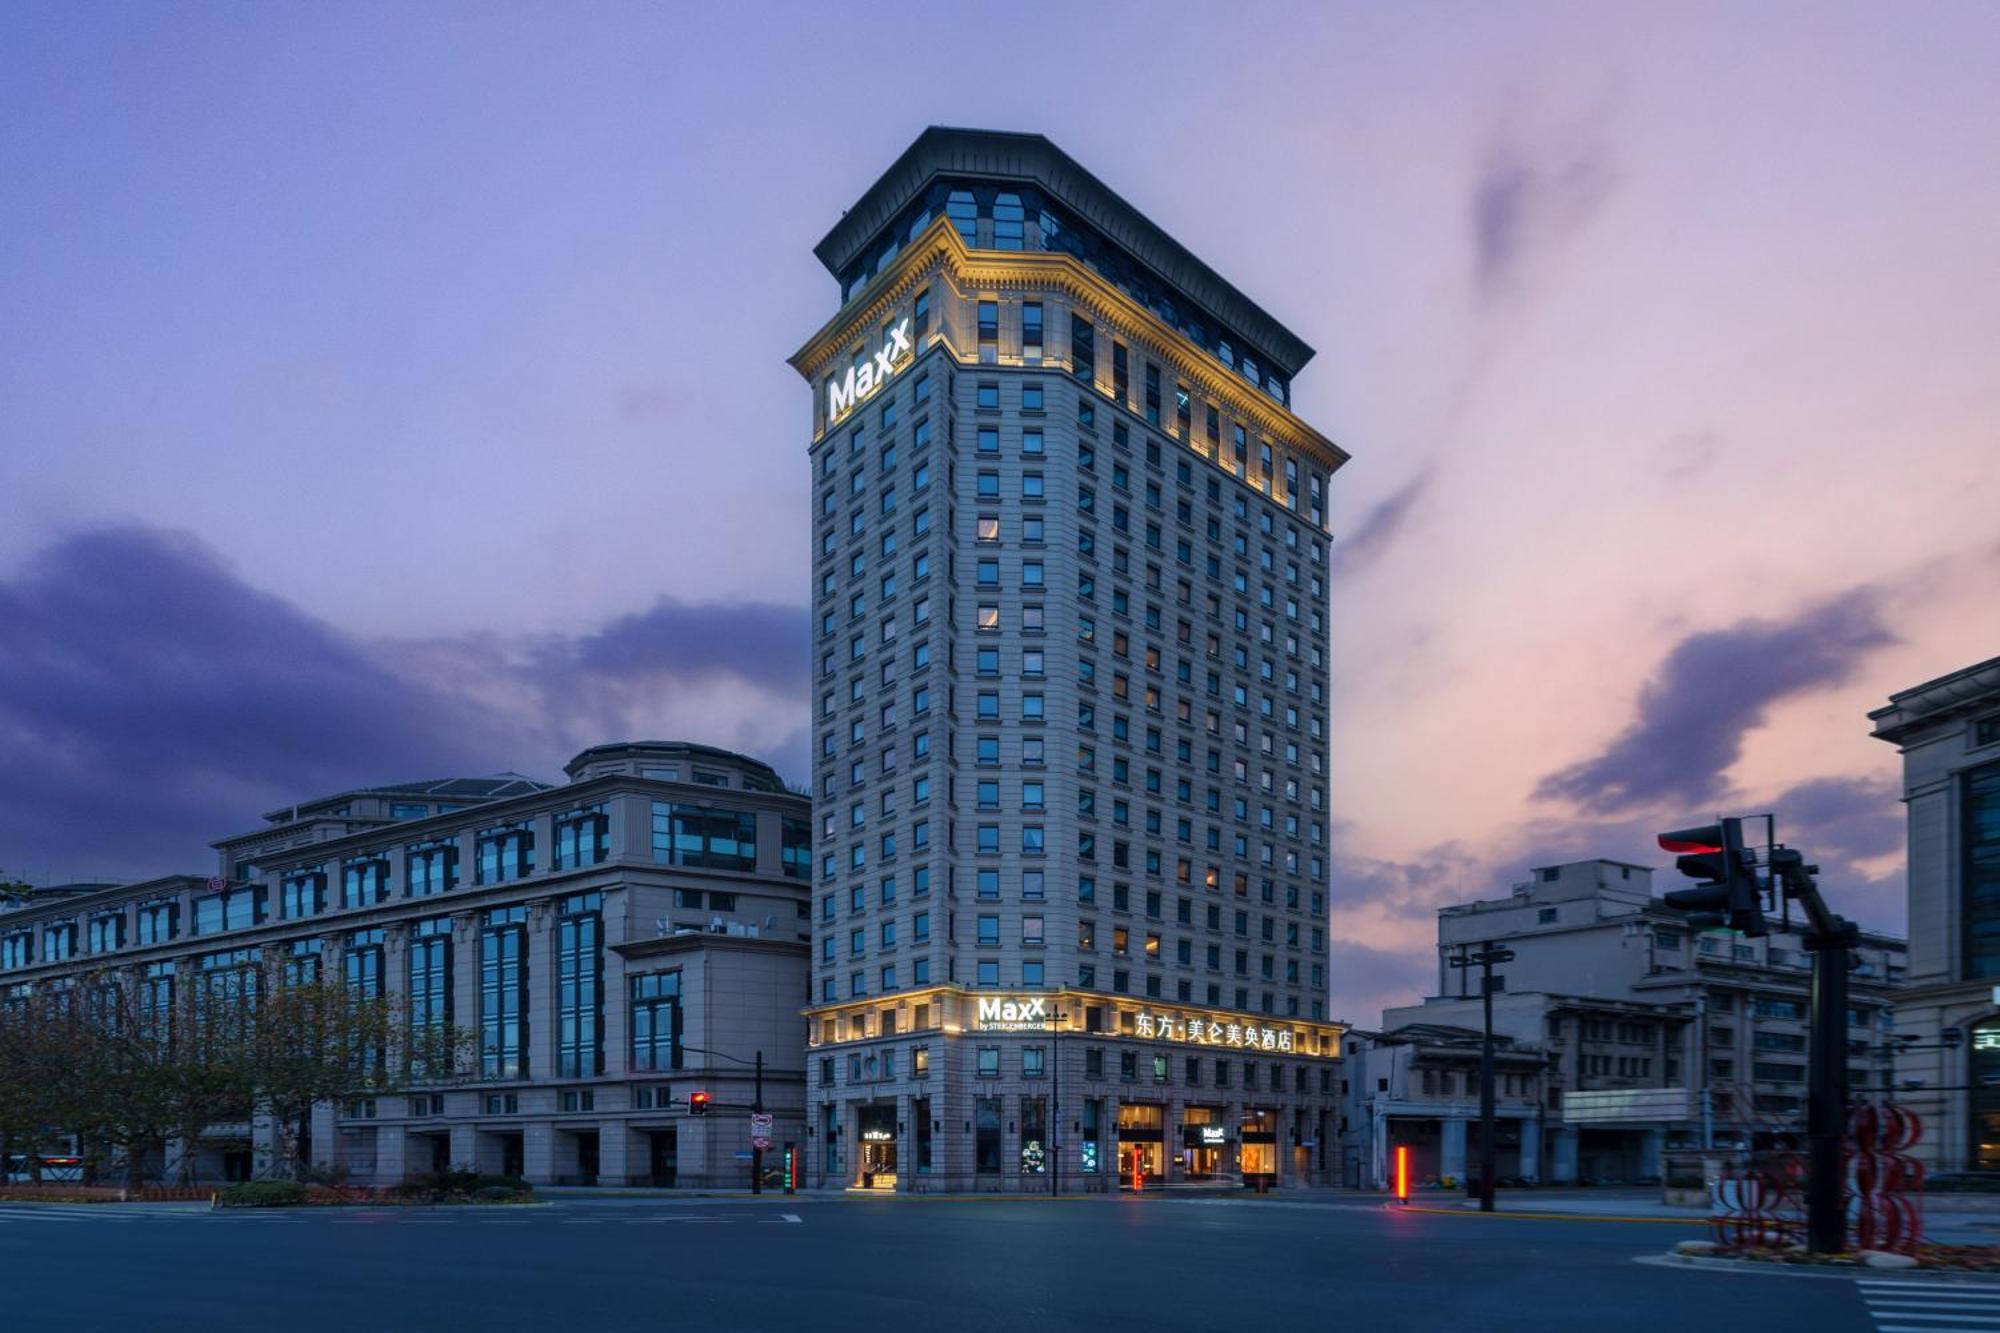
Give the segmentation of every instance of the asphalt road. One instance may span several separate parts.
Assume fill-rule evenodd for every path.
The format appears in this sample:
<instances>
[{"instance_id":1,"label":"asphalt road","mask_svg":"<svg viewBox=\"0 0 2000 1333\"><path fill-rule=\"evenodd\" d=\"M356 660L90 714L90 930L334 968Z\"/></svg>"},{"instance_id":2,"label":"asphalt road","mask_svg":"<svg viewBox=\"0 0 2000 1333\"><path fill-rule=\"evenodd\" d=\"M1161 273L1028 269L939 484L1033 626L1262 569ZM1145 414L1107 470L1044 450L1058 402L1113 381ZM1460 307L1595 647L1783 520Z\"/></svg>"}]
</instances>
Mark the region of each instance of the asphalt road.
<instances>
[{"instance_id":1,"label":"asphalt road","mask_svg":"<svg viewBox=\"0 0 2000 1333\"><path fill-rule=\"evenodd\" d=\"M702 1333L872 1333L919 1328L945 1333L1216 1333L1220 1330L1423 1330L1762 1333L1781 1328L1880 1333L1859 1284L1846 1278L1718 1272L1634 1263L1698 1232L1693 1226L1396 1213L1371 1203L1167 1199L1063 1201L690 1201L651 1199L570 1200L524 1208L261 1210L0 1205L0 1259L10 1325L19 1329L372 1333L376 1330L698 1330ZM2000 1328L2000 1319L1960 1327Z\"/></svg>"}]
</instances>

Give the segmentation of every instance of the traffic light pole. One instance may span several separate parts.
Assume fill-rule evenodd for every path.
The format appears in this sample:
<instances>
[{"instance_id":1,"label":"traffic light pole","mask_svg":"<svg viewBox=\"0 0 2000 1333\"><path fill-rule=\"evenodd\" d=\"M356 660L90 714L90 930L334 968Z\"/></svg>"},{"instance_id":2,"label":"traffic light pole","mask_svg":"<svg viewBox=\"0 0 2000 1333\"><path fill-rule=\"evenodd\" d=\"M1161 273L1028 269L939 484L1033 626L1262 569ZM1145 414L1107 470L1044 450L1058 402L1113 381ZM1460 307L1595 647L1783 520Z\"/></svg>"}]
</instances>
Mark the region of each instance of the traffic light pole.
<instances>
[{"instance_id":1,"label":"traffic light pole","mask_svg":"<svg viewBox=\"0 0 2000 1333\"><path fill-rule=\"evenodd\" d=\"M1851 965L1852 943L1846 940L1821 938L1816 931L1805 943L1813 954L1812 1011L1808 1099L1809 1168L1808 1185L1808 1247L1816 1253L1836 1253L1845 1249L1844 1149L1848 1110L1848 972Z\"/></svg>"},{"instance_id":2,"label":"traffic light pole","mask_svg":"<svg viewBox=\"0 0 2000 1333\"><path fill-rule=\"evenodd\" d=\"M1800 903L1809 921L1803 944L1814 957L1808 1097L1809 1171L1807 1201L1808 1250L1818 1253L1840 1253L1846 1247L1845 1140L1848 1118L1848 976L1859 939L1859 927L1829 910L1813 877L1818 867L1805 864L1798 851L1781 847L1772 853L1771 870L1787 897Z\"/></svg>"},{"instance_id":3,"label":"traffic light pole","mask_svg":"<svg viewBox=\"0 0 2000 1333\"><path fill-rule=\"evenodd\" d=\"M757 1145L757 1140L753 1130L752 1145L752 1194L759 1194L763 1192L762 1150ZM755 1054L755 1079L752 1112L760 1115L764 1110L762 1095L763 1071L763 1054L760 1048Z\"/></svg>"}]
</instances>

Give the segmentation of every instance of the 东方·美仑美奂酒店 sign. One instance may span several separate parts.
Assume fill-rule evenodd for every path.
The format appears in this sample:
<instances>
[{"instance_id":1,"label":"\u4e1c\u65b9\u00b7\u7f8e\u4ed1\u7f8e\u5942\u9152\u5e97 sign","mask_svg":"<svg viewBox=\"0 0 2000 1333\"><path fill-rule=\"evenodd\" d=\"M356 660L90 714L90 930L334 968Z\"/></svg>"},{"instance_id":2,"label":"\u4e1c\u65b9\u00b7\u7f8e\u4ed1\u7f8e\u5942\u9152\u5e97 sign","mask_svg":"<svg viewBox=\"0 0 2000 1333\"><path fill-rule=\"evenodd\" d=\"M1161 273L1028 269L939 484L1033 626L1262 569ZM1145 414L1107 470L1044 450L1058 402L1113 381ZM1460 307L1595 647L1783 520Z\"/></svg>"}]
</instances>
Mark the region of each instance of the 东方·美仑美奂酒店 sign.
<instances>
[{"instance_id":1,"label":"\u4e1c\u65b9\u00b7\u7f8e\u4ed1\u7f8e\u5942\u9152\u5e97 sign","mask_svg":"<svg viewBox=\"0 0 2000 1333\"><path fill-rule=\"evenodd\" d=\"M1333 1175L1340 1029L1327 1016L1327 484L1347 455L1291 412L1291 382L1311 348L1041 136L932 128L919 136L815 250L840 283L841 307L791 360L812 388L815 811L813 972L807 1068L811 1184L901 1190L1101 1190L1166 1181L1321 1182Z\"/></svg>"}]
</instances>

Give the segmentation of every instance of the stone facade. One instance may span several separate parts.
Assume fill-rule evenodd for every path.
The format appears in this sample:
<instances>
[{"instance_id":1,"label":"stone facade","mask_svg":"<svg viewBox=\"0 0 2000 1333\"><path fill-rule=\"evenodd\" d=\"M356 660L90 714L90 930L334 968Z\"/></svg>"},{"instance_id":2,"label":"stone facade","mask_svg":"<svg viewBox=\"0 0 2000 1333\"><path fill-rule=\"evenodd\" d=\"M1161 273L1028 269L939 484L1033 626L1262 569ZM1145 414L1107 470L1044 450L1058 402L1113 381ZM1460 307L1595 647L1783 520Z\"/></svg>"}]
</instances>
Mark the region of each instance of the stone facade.
<instances>
[{"instance_id":1,"label":"stone facade","mask_svg":"<svg viewBox=\"0 0 2000 1333\"><path fill-rule=\"evenodd\" d=\"M1893 695L1888 705L1869 714L1875 737L1896 746L1901 754L1908 835L1909 986L1897 1005L1897 1036L1905 1045L1899 1060L1900 1099L1924 1118L1925 1132L1913 1151L1934 1172L2000 1171L2000 1087L2000 1033L2000 658L1994 658Z\"/></svg>"},{"instance_id":2,"label":"stone facade","mask_svg":"<svg viewBox=\"0 0 2000 1333\"><path fill-rule=\"evenodd\" d=\"M780 1144L805 1140L802 1002L806 996L810 806L759 762L698 745L654 743L594 747L569 765L570 783L553 787L519 778L459 780L351 792L271 813L264 828L217 843L223 870L210 880L187 876L42 898L0 915L0 938L31 941L30 958L0 973L0 986L32 986L58 977L172 966L177 986L193 984L213 959L228 957L278 986L289 969L404 998L422 973L412 954L425 949L449 1023L479 1034L467 1076L320 1109L313 1119L309 1156L360 1183L389 1183L452 1164L523 1176L535 1183L745 1186L757 1053L764 1053L763 1100ZM276 1137L268 1124L219 1127L196 1151L202 1178L245 1177L270 1170ZM649 978L648 1018L673 1023L679 1043L642 1059L633 1031L636 978ZM31 946L71 924L107 946L59 959ZM518 1006L518 1039L497 1025L501 1008ZM707 1116L689 1115L688 1092L712 1094ZM677 809L722 823L677 824ZM515 967L499 974L502 935ZM520 838L503 857L495 837Z\"/></svg>"},{"instance_id":3,"label":"stone facade","mask_svg":"<svg viewBox=\"0 0 2000 1333\"><path fill-rule=\"evenodd\" d=\"M1018 1034L999 1038L1000 1083L974 1083L972 1039L945 1018L983 993L1029 994L1082 1010L1154 1006L1317 1034L1327 1021L1327 480L1346 455L1288 410L1289 377L1311 352L1041 138L934 129L923 135L819 248L846 295L841 309L792 360L813 391L816 796L814 1020L866 1009L899 1015L893 1030L867 1029L877 1058L810 1060L817 1172L859 1182L858 1134L865 1106L875 1134L897 1125L899 1189L963 1178L956 1141L977 1133L979 1088L997 1088L1003 1138L1039 1112ZM1087 1074L1063 1037L1061 1124L1081 1126ZM907 1081L917 1008L935 1024L929 1085ZM1152 1058L1136 1031L1105 1034L1107 1060ZM1284 1127L1284 1145L1322 1144L1320 1107ZM955 1144L916 1174L913 1124ZM1010 1183L1020 1152L1007 1146L985 1183ZM1338 1054L1316 1038L1306 1065Z\"/></svg>"}]
</instances>

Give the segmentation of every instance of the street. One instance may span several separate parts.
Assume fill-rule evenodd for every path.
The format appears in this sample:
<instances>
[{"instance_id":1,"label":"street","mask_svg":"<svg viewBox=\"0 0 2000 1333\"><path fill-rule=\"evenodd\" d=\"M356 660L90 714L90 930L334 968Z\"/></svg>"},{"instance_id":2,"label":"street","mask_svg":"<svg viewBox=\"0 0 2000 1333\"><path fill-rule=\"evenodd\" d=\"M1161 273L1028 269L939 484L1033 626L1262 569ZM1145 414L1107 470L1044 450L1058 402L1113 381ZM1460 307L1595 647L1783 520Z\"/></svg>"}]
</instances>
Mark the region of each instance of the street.
<instances>
[{"instance_id":1,"label":"street","mask_svg":"<svg viewBox=\"0 0 2000 1333\"><path fill-rule=\"evenodd\" d=\"M515 1208L209 1211L200 1207L0 1205L0 1257L18 1326L87 1330L340 1330L654 1330L666 1323L709 1333L794 1329L828 1333L913 1327L1016 1332L1361 1328L1368 1330L1645 1330L1813 1328L1818 1333L2000 1325L1979 1287L1925 1315L1870 1314L1868 1279L1694 1270L1633 1262L1700 1233L1695 1226L1389 1212L1375 1201L1210 1199L1018 1200L687 1200L652 1197L579 1199Z\"/></svg>"}]
</instances>

